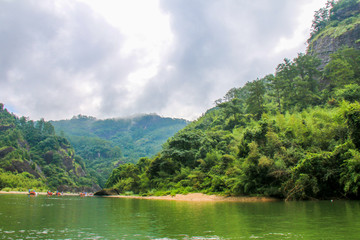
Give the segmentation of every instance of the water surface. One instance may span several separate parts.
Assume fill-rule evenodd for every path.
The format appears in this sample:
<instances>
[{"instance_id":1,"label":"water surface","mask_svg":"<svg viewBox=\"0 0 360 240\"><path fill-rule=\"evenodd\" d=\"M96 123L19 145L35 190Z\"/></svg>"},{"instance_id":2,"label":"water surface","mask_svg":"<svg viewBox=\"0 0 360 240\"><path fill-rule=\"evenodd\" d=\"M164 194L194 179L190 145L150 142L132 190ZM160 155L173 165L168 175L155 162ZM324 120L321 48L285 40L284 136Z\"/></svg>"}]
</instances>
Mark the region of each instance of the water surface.
<instances>
[{"instance_id":1,"label":"water surface","mask_svg":"<svg viewBox=\"0 0 360 240\"><path fill-rule=\"evenodd\" d=\"M1 194L0 199L0 239L34 239L38 238L47 239L360 239L360 201L342 201L294 202L245 203L225 202L184 202L151 200L68 196L58 197L15 195Z\"/></svg>"}]
</instances>

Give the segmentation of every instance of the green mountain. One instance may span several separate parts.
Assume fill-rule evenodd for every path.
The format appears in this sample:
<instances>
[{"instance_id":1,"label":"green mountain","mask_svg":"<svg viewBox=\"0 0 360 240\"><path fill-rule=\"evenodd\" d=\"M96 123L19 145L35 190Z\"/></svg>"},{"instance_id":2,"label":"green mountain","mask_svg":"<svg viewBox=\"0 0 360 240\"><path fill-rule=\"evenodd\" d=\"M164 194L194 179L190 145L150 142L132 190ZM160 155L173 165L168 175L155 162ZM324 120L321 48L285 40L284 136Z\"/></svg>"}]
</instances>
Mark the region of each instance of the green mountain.
<instances>
[{"instance_id":1,"label":"green mountain","mask_svg":"<svg viewBox=\"0 0 360 240\"><path fill-rule=\"evenodd\" d=\"M67 140L63 137L56 135L54 128L51 123L41 120L35 122L24 117L19 118L5 109L3 104L0 104L0 189L8 189L24 191L29 188L33 188L40 191L52 190L67 191L95 191L99 189L95 179L92 179L86 170L85 165L81 157L77 156L73 148Z\"/></svg>"},{"instance_id":2,"label":"green mountain","mask_svg":"<svg viewBox=\"0 0 360 240\"><path fill-rule=\"evenodd\" d=\"M114 169L106 184L106 188L113 188L120 192L131 192L145 195L195 192L214 193L232 195L262 195L283 198L288 200L299 199L359 198L360 177L360 52L358 45L359 39L353 31L359 29L357 20L359 16L358 1L348 0L328 1L327 6L316 12L307 54L300 54L292 60L286 59L276 67L275 73L247 83L242 87L230 89L224 97L216 101L217 106L170 138L156 156L149 158L140 158L136 164L123 164ZM326 46L319 44L336 24L345 32L330 36L337 41L330 41ZM316 52L332 48L327 54L323 53L318 58ZM336 36L347 36L344 41ZM354 33L346 35L347 31ZM348 45L349 41L355 45Z\"/></svg>"},{"instance_id":3,"label":"green mountain","mask_svg":"<svg viewBox=\"0 0 360 240\"><path fill-rule=\"evenodd\" d=\"M77 153L82 157L91 175L96 177L100 185L103 187L112 170L120 164L131 162L135 162L142 157L151 157L161 150L161 146L166 140L188 124L187 120L161 117L157 115L152 114L123 119L109 119L101 120L91 117L79 115L69 120L53 121L51 122L54 126L57 133L68 138Z\"/></svg>"}]
</instances>

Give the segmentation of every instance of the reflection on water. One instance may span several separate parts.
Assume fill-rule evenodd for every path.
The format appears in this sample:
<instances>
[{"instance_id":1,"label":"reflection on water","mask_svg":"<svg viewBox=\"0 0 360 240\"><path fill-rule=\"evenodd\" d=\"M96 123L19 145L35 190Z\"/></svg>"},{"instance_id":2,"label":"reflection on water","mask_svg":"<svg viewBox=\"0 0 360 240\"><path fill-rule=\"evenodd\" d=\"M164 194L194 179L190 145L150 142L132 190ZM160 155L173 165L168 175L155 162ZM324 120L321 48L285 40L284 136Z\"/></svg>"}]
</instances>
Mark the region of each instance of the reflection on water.
<instances>
[{"instance_id":1,"label":"reflection on water","mask_svg":"<svg viewBox=\"0 0 360 240\"><path fill-rule=\"evenodd\" d=\"M0 235L2 239L33 239L37 238L50 239L255 239L359 239L360 233L360 201L348 201L290 202L249 203L219 202L184 202L149 200L105 198L90 197L86 198L74 197L49 197L45 196L31 197L23 195L0 195Z\"/></svg>"}]
</instances>

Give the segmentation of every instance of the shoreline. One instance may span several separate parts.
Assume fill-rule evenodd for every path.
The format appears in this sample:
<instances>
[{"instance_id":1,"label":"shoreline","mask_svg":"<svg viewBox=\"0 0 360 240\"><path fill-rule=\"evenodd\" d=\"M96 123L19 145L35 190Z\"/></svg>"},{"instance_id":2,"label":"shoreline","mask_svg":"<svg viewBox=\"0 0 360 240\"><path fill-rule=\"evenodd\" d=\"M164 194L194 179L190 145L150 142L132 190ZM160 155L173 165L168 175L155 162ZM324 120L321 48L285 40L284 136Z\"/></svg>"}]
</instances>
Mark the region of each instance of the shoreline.
<instances>
[{"instance_id":1,"label":"shoreline","mask_svg":"<svg viewBox=\"0 0 360 240\"><path fill-rule=\"evenodd\" d=\"M0 194L17 194L26 195L30 194L28 192L14 191L0 191ZM76 193L63 193L62 197L63 196L77 196L80 194ZM47 195L47 193L45 192L38 192L38 195Z\"/></svg>"},{"instance_id":2,"label":"shoreline","mask_svg":"<svg viewBox=\"0 0 360 240\"><path fill-rule=\"evenodd\" d=\"M103 197L116 198L125 198L136 199L157 200L177 201L198 202L270 202L281 201L281 199L279 199L268 197L262 197L232 196L228 197L224 196L212 195L208 195L201 193L190 193L185 195L183 194L177 194L174 196L167 195L165 196L137 196L115 195L105 196Z\"/></svg>"},{"instance_id":3,"label":"shoreline","mask_svg":"<svg viewBox=\"0 0 360 240\"><path fill-rule=\"evenodd\" d=\"M268 202L283 201L280 199L268 197L260 197L238 196L230 196L208 195L201 193L190 193L188 194L177 194L174 196L169 195L163 196L146 196L124 195L114 195L100 196L98 197L115 198L141 199L146 200L158 200L173 201L196 202ZM28 192L12 191L0 191L0 194L17 194L28 195ZM79 193L65 193L61 196L79 196ZM38 195L47 195L47 192L39 192Z\"/></svg>"}]
</instances>

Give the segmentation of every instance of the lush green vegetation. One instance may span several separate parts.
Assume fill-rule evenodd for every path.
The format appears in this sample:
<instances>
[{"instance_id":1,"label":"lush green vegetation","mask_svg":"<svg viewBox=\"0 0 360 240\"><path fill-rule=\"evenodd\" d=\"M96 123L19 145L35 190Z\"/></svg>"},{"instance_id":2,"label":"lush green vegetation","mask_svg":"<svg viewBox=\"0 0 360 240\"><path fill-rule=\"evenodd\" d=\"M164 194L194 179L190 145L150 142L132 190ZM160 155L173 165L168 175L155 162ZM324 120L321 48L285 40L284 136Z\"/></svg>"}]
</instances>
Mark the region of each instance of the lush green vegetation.
<instances>
[{"instance_id":1,"label":"lush green vegetation","mask_svg":"<svg viewBox=\"0 0 360 240\"><path fill-rule=\"evenodd\" d=\"M39 190L50 189L54 190L73 191L84 189L92 189L96 184L96 179L92 179L86 172L85 164L81 157L77 156L70 144L64 137L57 136L51 123L47 122L42 119L35 122L24 117L19 118L4 109L4 105L0 103L0 189L4 189L23 190L31 188Z\"/></svg>"},{"instance_id":2,"label":"lush green vegetation","mask_svg":"<svg viewBox=\"0 0 360 240\"><path fill-rule=\"evenodd\" d=\"M233 195L261 195L278 197L290 200L297 199L359 198L360 172L360 50L344 47L331 55L330 62L320 71L321 60L307 54L300 54L292 60L286 59L278 65L274 73L247 83L243 87L230 89L224 97L215 101L216 105L197 120L184 127L187 123L183 120L165 119L155 115L150 115L129 119L113 119L101 120L80 115L72 119L50 123L42 120L35 122L12 115L0 106L0 186L21 189L31 185L39 188L65 186L72 188L90 186L95 182L127 194L171 194L193 192L215 193ZM328 1L327 6L316 12L309 44L325 34L336 36L354 28L359 22L359 0ZM85 165L90 170L87 175ZM53 124L58 132L56 136ZM105 180L115 166L110 176Z\"/></svg>"},{"instance_id":3,"label":"lush green vegetation","mask_svg":"<svg viewBox=\"0 0 360 240\"><path fill-rule=\"evenodd\" d=\"M28 189L33 189L37 191L40 191L45 192L48 188L41 179L37 179L32 175L27 172L23 172L19 174L18 173L6 172L4 170L0 169L0 189L3 191L28 191Z\"/></svg>"},{"instance_id":4,"label":"lush green vegetation","mask_svg":"<svg viewBox=\"0 0 360 240\"><path fill-rule=\"evenodd\" d=\"M141 158L137 164L124 164L115 169L107 182L106 187L137 194L171 194L191 192L198 192L234 195L263 195L289 199L359 198L360 181L360 93L360 50L344 48L331 56L331 61L322 72L318 70L319 60L309 55L300 54L293 60L285 59L276 69L275 73L248 83L244 87L231 89L224 98L216 101L217 106L192 123L169 139L160 152L153 158Z\"/></svg>"},{"instance_id":5,"label":"lush green vegetation","mask_svg":"<svg viewBox=\"0 0 360 240\"><path fill-rule=\"evenodd\" d=\"M113 119L99 120L93 117L79 115L69 120L53 121L52 123L59 134L65 136L71 143L77 154L83 158L89 173L96 178L99 184L103 187L113 169L119 165L129 162L134 162L141 157L151 157L161 150L161 145L178 131L186 126L187 121L180 119L165 118L155 115L146 115L124 119Z\"/></svg>"}]
</instances>

